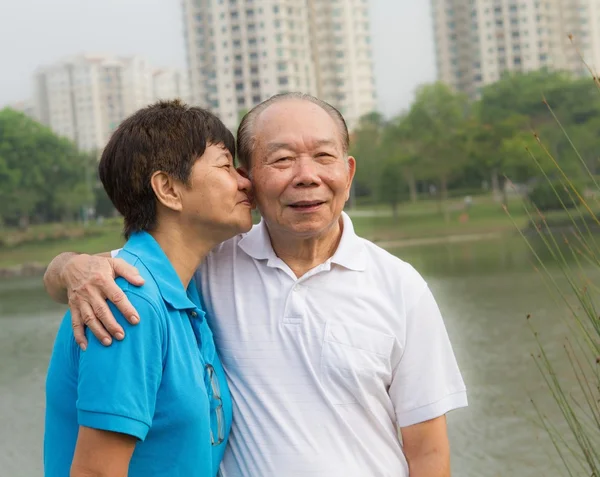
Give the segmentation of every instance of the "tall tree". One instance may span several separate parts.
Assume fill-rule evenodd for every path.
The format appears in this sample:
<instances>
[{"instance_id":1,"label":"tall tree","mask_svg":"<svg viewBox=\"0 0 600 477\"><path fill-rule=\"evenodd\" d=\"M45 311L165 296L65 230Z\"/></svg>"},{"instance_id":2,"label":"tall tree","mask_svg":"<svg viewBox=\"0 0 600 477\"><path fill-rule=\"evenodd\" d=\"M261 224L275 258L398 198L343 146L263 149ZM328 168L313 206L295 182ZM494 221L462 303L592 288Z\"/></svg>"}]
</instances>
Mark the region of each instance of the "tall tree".
<instances>
[{"instance_id":1,"label":"tall tree","mask_svg":"<svg viewBox=\"0 0 600 477\"><path fill-rule=\"evenodd\" d=\"M445 220L450 220L446 202L448 195L448 182L461 173L467 161L467 128L470 110L467 98L461 94L455 94L448 86L438 83L423 86L418 90L415 101L408 115L410 121L415 131L418 131L418 153L424 170L429 171L429 175L438 182L440 190L440 204Z\"/></svg>"},{"instance_id":2,"label":"tall tree","mask_svg":"<svg viewBox=\"0 0 600 477\"><path fill-rule=\"evenodd\" d=\"M469 125L468 144L469 160L475 162L477 166L491 182L493 195L496 199L506 203L505 184L505 175L510 172L506 168L510 161L503 148L504 141L513 138L517 133L527 130L528 118L521 115L512 115L499 120L492 124L482 122L478 116Z\"/></svg>"},{"instance_id":3,"label":"tall tree","mask_svg":"<svg viewBox=\"0 0 600 477\"><path fill-rule=\"evenodd\" d=\"M381 145L382 149L382 155L391 159L396 166L400 171L409 189L410 199L413 203L418 200L417 185L417 181L420 177L420 151L419 132L414 123L409 115L403 114L387 123L383 132Z\"/></svg>"},{"instance_id":4,"label":"tall tree","mask_svg":"<svg viewBox=\"0 0 600 477\"><path fill-rule=\"evenodd\" d=\"M370 113L361 118L357 127L352 133L350 154L356 158L357 162L357 168L354 183L354 189L353 194L376 198L380 173L382 167L381 146L382 133L385 122L383 116L379 113Z\"/></svg>"},{"instance_id":5,"label":"tall tree","mask_svg":"<svg viewBox=\"0 0 600 477\"><path fill-rule=\"evenodd\" d=\"M33 215L39 212L45 220L53 219L65 214L66 210L81 206L90 199L89 194L73 193L82 189L81 184L85 184L86 170L86 159L71 142L54 134L50 130L21 113L6 108L0 112L0 201L3 205L0 214L3 221L27 226Z\"/></svg>"}]
</instances>

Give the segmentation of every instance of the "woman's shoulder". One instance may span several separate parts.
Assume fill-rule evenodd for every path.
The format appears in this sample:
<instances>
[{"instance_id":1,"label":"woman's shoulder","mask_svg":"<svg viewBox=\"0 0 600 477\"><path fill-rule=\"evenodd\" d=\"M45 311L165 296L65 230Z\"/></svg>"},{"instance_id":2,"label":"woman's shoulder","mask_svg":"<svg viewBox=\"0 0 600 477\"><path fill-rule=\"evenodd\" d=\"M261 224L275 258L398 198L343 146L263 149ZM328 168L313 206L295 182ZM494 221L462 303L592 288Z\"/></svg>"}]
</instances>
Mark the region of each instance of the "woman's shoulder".
<instances>
[{"instance_id":1,"label":"woman's shoulder","mask_svg":"<svg viewBox=\"0 0 600 477\"><path fill-rule=\"evenodd\" d=\"M119 277L115 280L117 284L123 291L128 299L134 307L142 306L146 308L150 308L154 310L155 314L166 316L166 310L158 284L149 270L139 258L122 250L119 252L118 256L137 269L140 275L144 280L144 284L140 286L130 284L125 278Z\"/></svg>"}]
</instances>

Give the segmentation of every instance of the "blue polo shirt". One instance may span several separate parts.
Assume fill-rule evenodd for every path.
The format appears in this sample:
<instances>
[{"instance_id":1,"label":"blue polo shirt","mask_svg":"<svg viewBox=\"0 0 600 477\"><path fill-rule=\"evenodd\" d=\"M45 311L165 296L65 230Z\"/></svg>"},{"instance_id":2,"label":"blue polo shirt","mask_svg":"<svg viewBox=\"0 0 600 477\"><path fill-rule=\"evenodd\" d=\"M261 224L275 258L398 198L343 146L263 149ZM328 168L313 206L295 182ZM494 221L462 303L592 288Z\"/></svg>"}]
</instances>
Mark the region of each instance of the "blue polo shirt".
<instances>
[{"instance_id":1,"label":"blue polo shirt","mask_svg":"<svg viewBox=\"0 0 600 477\"><path fill-rule=\"evenodd\" d=\"M216 353L212 334L207 324L195 281L191 282L186 292L177 274L159 245L150 234L143 232L132 235L118 256L136 267L146 282L141 288L133 286L120 278L117 282L142 318L137 326L131 326L113 305L109 304L113 314L126 333L126 338L106 348L87 330L88 348L82 353L73 338L70 311L66 314L57 334L48 370L46 385L46 411L44 445L45 477L68 477L80 426L128 434L138 439L129 467L129 477L201 477L216 476L231 427L231 399L222 366ZM222 444L213 442L224 437Z\"/></svg>"}]
</instances>

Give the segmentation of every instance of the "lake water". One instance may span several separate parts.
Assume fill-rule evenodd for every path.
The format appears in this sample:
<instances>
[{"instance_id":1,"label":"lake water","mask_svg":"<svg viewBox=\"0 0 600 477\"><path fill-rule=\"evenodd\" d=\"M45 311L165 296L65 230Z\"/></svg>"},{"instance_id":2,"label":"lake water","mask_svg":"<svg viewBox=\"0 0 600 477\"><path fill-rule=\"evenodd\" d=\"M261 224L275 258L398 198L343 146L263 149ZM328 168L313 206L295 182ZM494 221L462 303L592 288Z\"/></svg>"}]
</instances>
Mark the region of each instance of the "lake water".
<instances>
[{"instance_id":1,"label":"lake water","mask_svg":"<svg viewBox=\"0 0 600 477\"><path fill-rule=\"evenodd\" d=\"M529 314L553 356L561 358L564 331L562 319L566 314L564 307L557 304L531 264L531 257L520 238L408 248L392 251L415 266L426 277L440 304L468 388L470 407L450 413L449 426L451 439L453 475L461 477L492 477L507 476L530 477L563 475L549 440L537 420L531 397L550 414L555 411L540 374L529 355L537 349L526 319ZM41 476L45 373L55 334L65 308L50 301L43 292L41 278L0 281L0 477L30 477ZM565 359L559 372L568 372Z\"/></svg>"}]
</instances>

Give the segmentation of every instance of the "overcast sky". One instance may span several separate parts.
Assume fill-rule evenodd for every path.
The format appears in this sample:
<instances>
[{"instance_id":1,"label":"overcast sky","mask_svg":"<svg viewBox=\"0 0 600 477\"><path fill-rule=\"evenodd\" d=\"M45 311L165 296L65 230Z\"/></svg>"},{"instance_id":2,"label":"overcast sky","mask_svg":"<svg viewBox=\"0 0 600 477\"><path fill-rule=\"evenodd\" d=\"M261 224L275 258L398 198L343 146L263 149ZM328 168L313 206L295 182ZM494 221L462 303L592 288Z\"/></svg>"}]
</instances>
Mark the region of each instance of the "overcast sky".
<instances>
[{"instance_id":1,"label":"overcast sky","mask_svg":"<svg viewBox=\"0 0 600 477\"><path fill-rule=\"evenodd\" d=\"M31 91L31 76L36 67L52 62L64 56L83 52L144 55L155 66L185 67L180 1L173 0L0 0L0 106L30 97ZM370 0L372 7L372 25L376 80L380 111L387 115L395 114L410 105L416 85L435 80L434 52L431 28L429 0Z\"/></svg>"}]
</instances>

